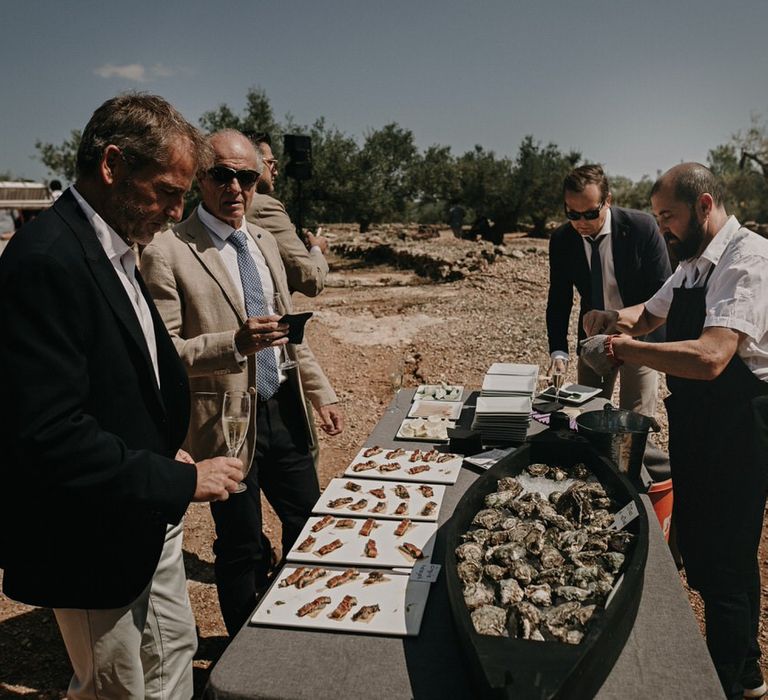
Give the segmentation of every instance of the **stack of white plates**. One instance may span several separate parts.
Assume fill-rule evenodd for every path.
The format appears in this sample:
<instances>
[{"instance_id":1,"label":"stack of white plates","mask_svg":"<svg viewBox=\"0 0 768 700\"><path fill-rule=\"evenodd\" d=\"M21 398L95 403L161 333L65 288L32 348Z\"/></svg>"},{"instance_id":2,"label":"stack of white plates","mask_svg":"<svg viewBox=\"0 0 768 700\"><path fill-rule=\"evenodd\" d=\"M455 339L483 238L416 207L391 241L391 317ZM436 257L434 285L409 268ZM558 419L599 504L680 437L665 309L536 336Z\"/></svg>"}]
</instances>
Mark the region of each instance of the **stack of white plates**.
<instances>
[{"instance_id":1,"label":"stack of white plates","mask_svg":"<svg viewBox=\"0 0 768 700\"><path fill-rule=\"evenodd\" d=\"M537 386L539 367L535 365L504 363L494 363L484 378L481 394L478 398L472 428L480 431L484 443L503 442L524 442L529 427L532 402Z\"/></svg>"},{"instance_id":2,"label":"stack of white plates","mask_svg":"<svg viewBox=\"0 0 768 700\"><path fill-rule=\"evenodd\" d=\"M503 442L524 442L529 426L532 400L530 396L481 396L477 400L475 415L472 428L480 431L484 443Z\"/></svg>"}]
</instances>

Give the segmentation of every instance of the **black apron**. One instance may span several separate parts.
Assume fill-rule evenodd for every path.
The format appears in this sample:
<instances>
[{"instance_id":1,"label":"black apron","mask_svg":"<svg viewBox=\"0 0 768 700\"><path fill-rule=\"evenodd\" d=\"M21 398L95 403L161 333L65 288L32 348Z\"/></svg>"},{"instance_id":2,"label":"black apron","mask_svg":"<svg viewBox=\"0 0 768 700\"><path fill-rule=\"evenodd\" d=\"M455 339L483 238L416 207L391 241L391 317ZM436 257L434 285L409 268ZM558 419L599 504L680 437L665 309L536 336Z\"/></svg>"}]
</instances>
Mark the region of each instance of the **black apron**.
<instances>
[{"instance_id":1,"label":"black apron","mask_svg":"<svg viewBox=\"0 0 768 700\"><path fill-rule=\"evenodd\" d=\"M678 543L690 585L699 590L741 591L754 579L768 484L768 384L758 379L736 353L723 372L712 381L684 379L667 374L667 384L671 394L665 401L669 423L669 449L674 491L674 516ZM705 287L675 289L666 324L668 342L696 339L702 334L706 314Z\"/></svg>"}]
</instances>

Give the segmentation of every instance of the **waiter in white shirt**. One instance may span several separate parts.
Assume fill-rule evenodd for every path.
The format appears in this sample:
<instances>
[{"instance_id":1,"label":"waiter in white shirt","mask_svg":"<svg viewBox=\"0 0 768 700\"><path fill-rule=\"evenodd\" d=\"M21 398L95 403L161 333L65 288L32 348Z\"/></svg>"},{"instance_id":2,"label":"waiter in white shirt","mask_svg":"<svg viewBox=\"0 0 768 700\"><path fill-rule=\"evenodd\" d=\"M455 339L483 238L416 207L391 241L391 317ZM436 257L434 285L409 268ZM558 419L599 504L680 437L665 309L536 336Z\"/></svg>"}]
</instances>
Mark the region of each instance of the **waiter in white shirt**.
<instances>
[{"instance_id":1,"label":"waiter in white shirt","mask_svg":"<svg viewBox=\"0 0 768 700\"><path fill-rule=\"evenodd\" d=\"M759 667L760 651L757 640L760 605L760 581L757 555L766 500L768 465L768 241L744 228L724 211L724 187L706 167L696 163L684 163L669 170L655 183L650 197L661 231L682 264L664 285L648 302L618 311L590 311L584 318L585 331L590 335L581 356L596 372L625 361L645 365L666 373L671 394L666 400L670 430L669 449L675 491L674 522L689 584L700 592L705 604L707 644L727 698L760 697L767 691ZM666 318L667 342L652 344L633 339L658 327ZM619 332L627 335L593 335Z\"/></svg>"}]
</instances>

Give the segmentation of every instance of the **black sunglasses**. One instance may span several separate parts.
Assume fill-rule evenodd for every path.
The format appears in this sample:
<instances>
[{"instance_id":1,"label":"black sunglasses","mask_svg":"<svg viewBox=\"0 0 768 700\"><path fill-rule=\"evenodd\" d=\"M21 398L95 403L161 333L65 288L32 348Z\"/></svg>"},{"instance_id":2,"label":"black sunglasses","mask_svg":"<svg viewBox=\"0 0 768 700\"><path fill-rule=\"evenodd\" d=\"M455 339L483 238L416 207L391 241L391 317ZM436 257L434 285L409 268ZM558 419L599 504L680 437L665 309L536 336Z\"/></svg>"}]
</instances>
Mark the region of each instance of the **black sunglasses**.
<instances>
[{"instance_id":1,"label":"black sunglasses","mask_svg":"<svg viewBox=\"0 0 768 700\"><path fill-rule=\"evenodd\" d=\"M605 202L603 201L598 208L593 209L582 212L578 212L570 210L564 206L566 218L572 221L577 221L582 218L589 221L596 220L599 216Z\"/></svg>"},{"instance_id":2,"label":"black sunglasses","mask_svg":"<svg viewBox=\"0 0 768 700\"><path fill-rule=\"evenodd\" d=\"M233 178L236 178L242 188L247 189L253 186L259 178L259 173L254 170L247 169L243 170L237 170L221 165L210 168L207 172L208 176L220 186L231 184Z\"/></svg>"}]
</instances>

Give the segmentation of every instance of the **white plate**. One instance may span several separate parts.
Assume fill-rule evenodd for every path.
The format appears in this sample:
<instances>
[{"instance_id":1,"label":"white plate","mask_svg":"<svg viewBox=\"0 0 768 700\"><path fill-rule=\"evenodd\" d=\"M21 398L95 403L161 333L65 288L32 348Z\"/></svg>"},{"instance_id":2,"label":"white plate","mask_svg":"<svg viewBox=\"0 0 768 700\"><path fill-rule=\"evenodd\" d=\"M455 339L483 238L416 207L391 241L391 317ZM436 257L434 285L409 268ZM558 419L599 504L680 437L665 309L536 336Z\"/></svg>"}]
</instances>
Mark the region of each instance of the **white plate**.
<instances>
[{"instance_id":1,"label":"white plate","mask_svg":"<svg viewBox=\"0 0 768 700\"><path fill-rule=\"evenodd\" d=\"M499 395L506 396L532 396L535 390L537 381L537 377L528 375L486 375L484 378L481 392L481 396Z\"/></svg>"},{"instance_id":2,"label":"white plate","mask_svg":"<svg viewBox=\"0 0 768 700\"><path fill-rule=\"evenodd\" d=\"M376 520L376 526L368 537L358 534L366 519L357 519L354 529L338 529L334 527L335 522L316 533L310 529L325 516L311 516L297 539L293 549L288 552L287 561L306 562L314 566L333 565L402 568L412 567L416 561L399 550L399 546L406 542L410 543L421 549L424 555L419 561L429 560L433 550L437 527L435 523L413 521L408 531L402 537L396 537L394 531L400 525L400 520ZM323 556L316 554L317 549L337 539L342 542L342 546ZM365 555L364 549L369 539L373 539L376 543L378 554L377 558L370 558ZM309 552L298 551L297 547L310 535L317 539Z\"/></svg>"},{"instance_id":3,"label":"white plate","mask_svg":"<svg viewBox=\"0 0 768 700\"><path fill-rule=\"evenodd\" d=\"M344 567L326 567L328 574L305 588L299 590L294 586L279 588L279 582L296 571L297 565L285 565L272 586L263 597L251 619L252 624L339 631L363 634L386 634L404 636L414 636L418 634L430 589L430 583L409 581L409 573L384 571L387 580L370 585L362 585L371 570L358 569L360 574L357 578L335 588L328 589L324 583L330 578L343 572ZM297 616L298 608L320 596L328 596L332 601L314 617L308 615L301 617ZM346 595L354 596L358 602L342 620L329 619L328 615ZM353 614L363 606L378 604L381 610L369 621L352 621Z\"/></svg>"},{"instance_id":4,"label":"white plate","mask_svg":"<svg viewBox=\"0 0 768 700\"><path fill-rule=\"evenodd\" d=\"M491 375L527 375L538 376L539 370L539 366L534 364L499 363L498 363L493 363L486 374Z\"/></svg>"},{"instance_id":5,"label":"white plate","mask_svg":"<svg viewBox=\"0 0 768 700\"><path fill-rule=\"evenodd\" d=\"M461 414L463 403L438 400L417 400L413 402L408 413L408 417L428 418L430 416L436 416L450 420L457 420Z\"/></svg>"},{"instance_id":6,"label":"white plate","mask_svg":"<svg viewBox=\"0 0 768 700\"><path fill-rule=\"evenodd\" d=\"M569 384L562 387L558 401L565 404L578 405L585 403L590 399L596 396L600 393L601 389L575 384ZM555 401L555 391L554 387L550 387L537 396L537 400L544 400Z\"/></svg>"},{"instance_id":7,"label":"white plate","mask_svg":"<svg viewBox=\"0 0 768 700\"><path fill-rule=\"evenodd\" d=\"M414 454L414 450L404 450L405 454L399 457L389 458L385 456L393 450L386 448L377 454L368 457L364 456L365 451L372 448L364 447L352 461L345 471L343 476L359 479L382 479L390 481L402 481L422 483L432 483L455 484L463 461L462 455L456 455L451 459L439 464L436 460L425 461L421 459L411 462L410 457ZM355 464L372 461L377 466L366 470L357 472L352 468ZM409 469L424 464L429 464L429 470L414 474L409 473ZM397 462L398 469L391 471L380 471L379 466ZM421 455L428 450L420 450Z\"/></svg>"},{"instance_id":8,"label":"white plate","mask_svg":"<svg viewBox=\"0 0 768 700\"><path fill-rule=\"evenodd\" d=\"M461 401L463 395L464 385L456 385L440 384L436 385L424 384L418 387L414 395L414 399L425 399L443 401Z\"/></svg>"},{"instance_id":9,"label":"white plate","mask_svg":"<svg viewBox=\"0 0 768 700\"><path fill-rule=\"evenodd\" d=\"M431 416L428 418L406 418L402 421L401 425L396 434L396 438L412 441L420 441L434 443L441 443L448 442L449 438L447 432L448 428L454 428L456 424L455 421L442 418L438 416Z\"/></svg>"},{"instance_id":10,"label":"white plate","mask_svg":"<svg viewBox=\"0 0 768 700\"><path fill-rule=\"evenodd\" d=\"M407 518L433 522L437 520L446 486L433 484L401 483L381 480L337 478L331 480L313 509L313 513L330 514L341 517ZM334 499L352 497L355 503L364 498L369 502L363 510L351 510L348 506L333 509L327 504ZM421 515L422 508L431 501L437 504L430 516ZM395 515L394 510L403 502L408 502L408 514ZM372 513L371 510L381 499L387 504L385 511L380 513ZM408 500L400 498L394 493L397 486L406 489L409 494ZM425 497L419 489L419 485L429 486L434 494L430 497ZM385 499L369 494L370 490L379 488L385 492ZM355 492L345 488L349 482L360 486L360 490Z\"/></svg>"}]
</instances>

